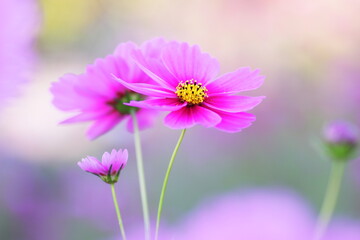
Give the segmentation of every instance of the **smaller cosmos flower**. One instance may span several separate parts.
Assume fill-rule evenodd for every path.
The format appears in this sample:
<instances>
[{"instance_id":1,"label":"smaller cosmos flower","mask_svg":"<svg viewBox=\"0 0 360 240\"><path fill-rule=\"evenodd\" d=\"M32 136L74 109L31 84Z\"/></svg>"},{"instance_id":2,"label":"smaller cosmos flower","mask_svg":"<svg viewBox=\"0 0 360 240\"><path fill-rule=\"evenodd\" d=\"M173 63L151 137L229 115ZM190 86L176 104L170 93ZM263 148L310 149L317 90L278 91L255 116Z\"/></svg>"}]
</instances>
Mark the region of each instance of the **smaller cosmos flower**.
<instances>
[{"instance_id":1,"label":"smaller cosmos flower","mask_svg":"<svg viewBox=\"0 0 360 240\"><path fill-rule=\"evenodd\" d=\"M123 150L119 149L117 152L114 148L111 153L106 152L103 154L101 162L96 158L91 156L87 157L78 162L78 166L85 171L91 173L100 177L103 181L107 183L112 184L117 182L121 171L125 166L127 162L128 158L128 153L127 149Z\"/></svg>"},{"instance_id":2,"label":"smaller cosmos flower","mask_svg":"<svg viewBox=\"0 0 360 240\"><path fill-rule=\"evenodd\" d=\"M218 61L207 54L201 52L197 45L191 46L186 43L181 43L173 41L167 44L161 51L159 61L153 61L145 57L141 51L134 51L133 57L141 69L151 77L155 83L146 86L135 83L129 83L120 77L117 78L120 83L132 90L151 97L142 101L133 101L124 104L131 106L148 109L171 111L164 119L164 124L173 129L182 129L189 128L198 124L207 127L214 127L220 130L228 132L237 132L249 126L255 120L255 116L246 112L250 110L260 103L264 97L258 97L240 96L235 94L241 92L256 89L262 85L264 77L260 75L257 70L252 70L248 68L241 68L233 72L216 77L219 71L219 65Z\"/></svg>"},{"instance_id":3,"label":"smaller cosmos flower","mask_svg":"<svg viewBox=\"0 0 360 240\"><path fill-rule=\"evenodd\" d=\"M327 147L329 153L333 158L337 159L348 160L352 155L356 149L359 140L358 131L357 127L352 124L348 122L342 121L337 121L327 124L324 128L323 137Z\"/></svg>"},{"instance_id":4,"label":"smaller cosmos flower","mask_svg":"<svg viewBox=\"0 0 360 240\"><path fill-rule=\"evenodd\" d=\"M146 42L139 47L135 44L131 42L123 43L118 46L113 54L109 55L104 58L97 59L94 64L89 65L86 69L85 73L77 75L73 74L66 74L60 78L58 82L53 83L51 90L54 97L53 104L61 110L75 112L74 116L67 119L61 123L73 123L89 121L94 121L87 132L88 139L94 139L109 131L122 121L127 121L127 131L134 132L133 122L131 116L132 111L136 115L140 130L148 128L152 125L157 115L157 111L138 108L124 105L124 103L134 100L144 100L145 96L129 89L115 80L113 76L118 77L129 83L135 82L146 87L152 81L136 64L131 57L131 53L136 49L142 52L146 58L153 59L157 58L160 50L166 42L162 38L157 38Z\"/></svg>"}]
</instances>

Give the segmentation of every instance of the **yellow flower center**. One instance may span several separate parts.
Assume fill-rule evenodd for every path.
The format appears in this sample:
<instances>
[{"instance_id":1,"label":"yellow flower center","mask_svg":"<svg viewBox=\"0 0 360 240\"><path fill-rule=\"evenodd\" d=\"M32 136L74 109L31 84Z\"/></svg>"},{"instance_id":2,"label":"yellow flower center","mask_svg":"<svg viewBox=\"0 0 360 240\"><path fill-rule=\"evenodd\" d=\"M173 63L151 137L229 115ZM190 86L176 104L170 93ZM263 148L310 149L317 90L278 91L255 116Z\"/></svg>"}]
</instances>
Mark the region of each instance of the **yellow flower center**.
<instances>
[{"instance_id":1,"label":"yellow flower center","mask_svg":"<svg viewBox=\"0 0 360 240\"><path fill-rule=\"evenodd\" d=\"M201 83L197 83L197 81L195 80L188 80L184 82L180 82L179 84L176 88L176 92L175 92L181 101L186 102L191 105L201 104L208 95L205 93L208 91Z\"/></svg>"}]
</instances>

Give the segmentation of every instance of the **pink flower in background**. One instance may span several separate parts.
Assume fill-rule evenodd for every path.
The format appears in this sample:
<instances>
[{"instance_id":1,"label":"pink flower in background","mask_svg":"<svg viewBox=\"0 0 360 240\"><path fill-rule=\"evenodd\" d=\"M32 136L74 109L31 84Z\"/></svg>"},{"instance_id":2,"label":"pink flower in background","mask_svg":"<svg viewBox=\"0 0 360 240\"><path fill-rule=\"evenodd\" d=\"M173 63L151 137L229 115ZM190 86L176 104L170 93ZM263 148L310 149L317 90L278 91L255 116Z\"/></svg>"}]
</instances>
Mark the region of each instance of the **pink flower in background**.
<instances>
[{"instance_id":1,"label":"pink flower in background","mask_svg":"<svg viewBox=\"0 0 360 240\"><path fill-rule=\"evenodd\" d=\"M173 240L178 239L175 237L174 239L174 233L175 231L169 227L165 225L166 226L162 226L159 230L159 235L158 240ZM134 227L131 229L130 227L130 230L127 236L127 239L130 240L140 240L144 239L143 233L144 231L142 227ZM151 232L155 232L155 224L156 223L152 224L153 228ZM110 240L114 240L118 238L114 238Z\"/></svg>"},{"instance_id":2,"label":"pink flower in background","mask_svg":"<svg viewBox=\"0 0 360 240\"><path fill-rule=\"evenodd\" d=\"M301 240L310 239L313 225L313 218L308 209L299 196L287 191L275 190L253 190L249 192L241 194L233 194L227 195L206 203L186 217L183 225L180 229L178 239L190 240L203 239L235 239L258 240Z\"/></svg>"},{"instance_id":3,"label":"pink flower in background","mask_svg":"<svg viewBox=\"0 0 360 240\"><path fill-rule=\"evenodd\" d=\"M360 238L360 221L342 220L337 220L335 223L331 224L326 234L325 235L324 240L359 240Z\"/></svg>"},{"instance_id":4,"label":"pink flower in background","mask_svg":"<svg viewBox=\"0 0 360 240\"><path fill-rule=\"evenodd\" d=\"M148 58L140 51L135 51L133 57L143 71L147 73L156 83L147 85L135 83L129 83L124 79L117 77L122 84L132 90L151 97L152 98L142 101L131 101L129 106L158 110L171 111L165 118L165 123L169 128L180 129L189 128L197 124L207 127L214 127L223 131L230 132L236 132L249 126L255 120L255 116L245 112L253 108L261 102L264 97L251 97L234 95L240 92L256 89L262 85L264 77L259 75L257 70L253 71L248 68L241 68L235 71L216 78L219 71L219 65L216 59L212 58L207 54L201 52L198 46L190 46L186 43L171 42L163 48L160 57L161 61L154 61Z\"/></svg>"},{"instance_id":5,"label":"pink flower in background","mask_svg":"<svg viewBox=\"0 0 360 240\"><path fill-rule=\"evenodd\" d=\"M34 64L35 56L33 43L38 29L39 17L39 13L37 7L37 1L33 0L1 0L0 3L0 107L3 105L5 100L18 94L19 90L19 85L28 81L30 71Z\"/></svg>"},{"instance_id":6,"label":"pink flower in background","mask_svg":"<svg viewBox=\"0 0 360 240\"><path fill-rule=\"evenodd\" d=\"M291 192L282 190L253 190L249 192L241 194L233 194L227 195L206 203L186 217L183 224L179 229L177 239L189 240L206 239L210 240L221 239L270 240L311 240L313 236L313 232L315 224L315 216L310 210L308 205L304 202L302 198ZM330 227L326 235L322 240L355 240L360 239L360 223L355 221L340 221L336 220Z\"/></svg>"},{"instance_id":7,"label":"pink flower in background","mask_svg":"<svg viewBox=\"0 0 360 240\"><path fill-rule=\"evenodd\" d=\"M145 98L143 95L136 93L125 87L114 79L113 76L119 77L128 83L137 83L141 85L147 85L147 83L152 81L131 59L130 54L136 49L142 52L147 58L156 58L165 43L164 39L154 39L144 43L140 48L131 42L120 44L113 54L101 59L97 59L94 64L87 66L85 73L79 75L71 74L67 74L60 78L59 82L52 83L51 91L54 96L53 103L59 110L76 112L76 115L62 122L63 123L71 123L89 121L94 121L87 132L88 138L93 139L109 131L121 121L127 121L127 128L131 133L133 130L133 125L131 115L131 111L135 111L137 116L140 130L150 127L153 123L156 116L156 112L152 110L142 109L127 106L123 104L132 100L141 100Z\"/></svg>"},{"instance_id":8,"label":"pink flower in background","mask_svg":"<svg viewBox=\"0 0 360 240\"><path fill-rule=\"evenodd\" d=\"M106 152L103 154L101 162L94 157L90 156L82 159L82 161L78 162L79 167L85 171L94 174L98 176L107 183L117 183L119 175L121 171L125 166L127 162L128 158L128 152L126 149L122 151L120 148L117 152L114 148L111 153Z\"/></svg>"}]
</instances>

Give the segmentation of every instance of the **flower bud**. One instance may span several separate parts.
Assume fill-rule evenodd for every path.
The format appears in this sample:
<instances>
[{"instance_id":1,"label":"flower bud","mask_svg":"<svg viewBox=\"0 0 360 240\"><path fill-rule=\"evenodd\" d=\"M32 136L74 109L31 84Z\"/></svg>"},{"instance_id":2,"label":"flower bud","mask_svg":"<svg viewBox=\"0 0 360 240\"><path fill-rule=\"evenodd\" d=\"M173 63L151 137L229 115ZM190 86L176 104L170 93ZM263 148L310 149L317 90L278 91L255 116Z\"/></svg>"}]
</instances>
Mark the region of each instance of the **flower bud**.
<instances>
[{"instance_id":1,"label":"flower bud","mask_svg":"<svg viewBox=\"0 0 360 240\"><path fill-rule=\"evenodd\" d=\"M348 122L342 121L335 121L328 124L324 127L324 133L323 131L324 139L328 152L333 159L340 160L349 160L353 155L356 149L359 140L358 131L357 127L352 124Z\"/></svg>"}]
</instances>

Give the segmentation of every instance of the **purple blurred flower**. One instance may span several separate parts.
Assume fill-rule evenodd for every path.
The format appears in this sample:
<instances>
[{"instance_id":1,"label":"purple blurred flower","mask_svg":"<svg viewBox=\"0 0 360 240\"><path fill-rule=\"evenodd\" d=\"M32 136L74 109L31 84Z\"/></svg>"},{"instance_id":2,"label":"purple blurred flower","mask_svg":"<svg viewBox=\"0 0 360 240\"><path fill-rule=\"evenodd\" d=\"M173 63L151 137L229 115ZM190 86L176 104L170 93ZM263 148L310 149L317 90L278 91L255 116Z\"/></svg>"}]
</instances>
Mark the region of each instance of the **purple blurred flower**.
<instances>
[{"instance_id":1,"label":"purple blurred flower","mask_svg":"<svg viewBox=\"0 0 360 240\"><path fill-rule=\"evenodd\" d=\"M18 94L18 85L26 82L30 79L28 75L34 63L34 51L33 44L38 27L39 17L39 13L37 7L37 1L33 0L1 0L0 3L0 80L0 107L3 105L5 100Z\"/></svg>"},{"instance_id":2,"label":"purple blurred flower","mask_svg":"<svg viewBox=\"0 0 360 240\"><path fill-rule=\"evenodd\" d=\"M313 219L307 207L297 195L284 191L255 191L242 194L235 194L229 195L205 204L187 217L183 226L179 239L193 240L200 239L234 239L259 240L302 240L309 239L313 225Z\"/></svg>"},{"instance_id":3,"label":"purple blurred flower","mask_svg":"<svg viewBox=\"0 0 360 240\"><path fill-rule=\"evenodd\" d=\"M78 162L79 167L83 170L98 176L104 181L111 184L117 182L119 175L121 171L125 166L127 162L128 158L128 152L126 148L123 152L120 148L117 152L114 148L111 153L105 152L102 157L102 161L101 162L94 157L90 156L82 159L82 161Z\"/></svg>"},{"instance_id":4,"label":"purple blurred flower","mask_svg":"<svg viewBox=\"0 0 360 240\"><path fill-rule=\"evenodd\" d=\"M349 159L352 155L358 143L359 138L358 131L357 127L348 122L342 121L337 121L329 123L325 126L324 131L324 139L327 145L327 147L331 156L336 159L340 159L344 160Z\"/></svg>"},{"instance_id":5,"label":"purple blurred flower","mask_svg":"<svg viewBox=\"0 0 360 240\"><path fill-rule=\"evenodd\" d=\"M144 231L143 227L132 227L129 232L128 230L127 239L130 240L140 240L144 239ZM159 233L158 240L169 240L176 239L178 238L174 238L174 231L169 227L165 225L166 226L161 226L159 230ZM154 223L150 225L154 228L151 229L152 234L153 233L155 232L155 221Z\"/></svg>"},{"instance_id":6,"label":"purple blurred flower","mask_svg":"<svg viewBox=\"0 0 360 240\"><path fill-rule=\"evenodd\" d=\"M28 163L19 161L11 155L7 156L2 152L0 175L0 208L2 224L1 230L7 230L0 233L1 239L34 240L46 240L51 239L58 240L66 238L65 233L66 226L64 224L66 217L66 208L63 204L59 196L62 191L56 187L58 183L55 177L49 177L48 169L42 168L33 163ZM5 223L3 221L5 216Z\"/></svg>"},{"instance_id":7,"label":"purple blurred flower","mask_svg":"<svg viewBox=\"0 0 360 240\"><path fill-rule=\"evenodd\" d=\"M221 239L274 240L312 240L315 223L315 217L311 212L309 208L300 197L291 192L282 190L255 190L241 194L232 194L204 204L198 209L186 217L184 223L179 230L177 239L188 240L206 239L210 240ZM330 227L324 239L322 240L351 240L360 239L360 223L352 221L335 221Z\"/></svg>"},{"instance_id":8,"label":"purple blurred flower","mask_svg":"<svg viewBox=\"0 0 360 240\"><path fill-rule=\"evenodd\" d=\"M87 133L88 139L94 139L103 134L109 131L120 122L127 120L127 130L133 132L133 123L130 115L131 111L135 111L137 116L140 130L150 127L153 123L156 115L155 111L130 107L123 104L132 100L137 100L144 99L145 97L128 89L115 80L113 76L119 77L128 83L136 82L142 85L152 81L131 59L130 55L136 48L148 58L152 59L158 57L160 50L165 43L163 39L158 38L146 42L139 47L135 44L131 42L120 44L112 55L96 60L94 64L88 66L85 73L79 75L71 74L67 74L60 78L59 82L52 83L51 91L54 95L53 104L59 109L65 111L75 111L79 113L61 123L71 123L89 121L94 121Z\"/></svg>"},{"instance_id":9,"label":"purple blurred flower","mask_svg":"<svg viewBox=\"0 0 360 240\"><path fill-rule=\"evenodd\" d=\"M359 240L360 238L360 221L340 220L342 221L337 220L339 221L335 221L335 223L331 224L331 225L324 238L324 240Z\"/></svg>"},{"instance_id":10,"label":"purple blurred flower","mask_svg":"<svg viewBox=\"0 0 360 240\"><path fill-rule=\"evenodd\" d=\"M262 85L264 77L259 75L257 70L253 71L248 68L241 68L232 73L228 73L220 77L216 77L219 71L219 66L218 61L207 54L201 52L199 46L190 46L186 43L171 42L162 49L160 61L151 61L140 51L135 51L133 56L139 65L157 84L149 85L130 83L120 77L118 79L123 85L135 91L152 97L151 99L140 101L133 101L126 105L137 107L157 110L170 111L165 120L165 125L171 128L178 129L189 128L198 124L208 127L214 127L227 132L237 132L249 126L255 120L255 116L245 112L252 109L261 102L264 97L257 97L237 96L235 93L256 89Z\"/></svg>"}]
</instances>

